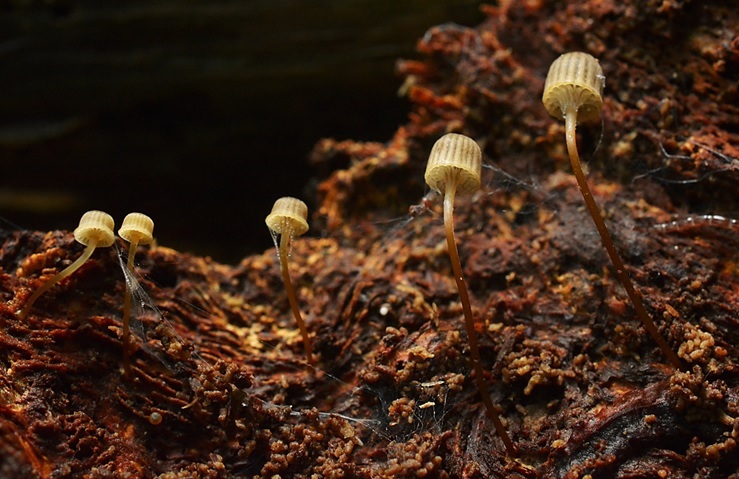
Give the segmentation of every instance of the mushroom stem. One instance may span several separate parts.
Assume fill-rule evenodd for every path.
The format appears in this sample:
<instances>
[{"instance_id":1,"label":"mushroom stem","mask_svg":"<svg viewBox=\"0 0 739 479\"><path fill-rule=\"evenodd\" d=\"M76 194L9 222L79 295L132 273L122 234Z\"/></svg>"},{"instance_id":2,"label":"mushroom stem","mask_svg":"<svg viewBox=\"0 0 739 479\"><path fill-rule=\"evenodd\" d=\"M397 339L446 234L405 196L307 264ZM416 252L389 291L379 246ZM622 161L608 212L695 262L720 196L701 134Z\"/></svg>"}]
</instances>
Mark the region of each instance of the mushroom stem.
<instances>
[{"instance_id":1,"label":"mushroom stem","mask_svg":"<svg viewBox=\"0 0 739 479\"><path fill-rule=\"evenodd\" d=\"M127 261L127 269L133 273L134 269L134 260L137 249L139 242L139 238L132 238L130 242Z\"/></svg>"},{"instance_id":2,"label":"mushroom stem","mask_svg":"<svg viewBox=\"0 0 739 479\"><path fill-rule=\"evenodd\" d=\"M489 395L482 365L475 326L468 291L464 279L454 233L453 207L456 194L457 178L451 178L446 181L446 188L444 193L443 208L445 233L454 277L462 304L466 330L470 347L470 352L478 390L482 398L488 416L493 423L498 435L502 440L509 456L513 457L517 456L517 448L509 437L503 424Z\"/></svg>"},{"instance_id":3,"label":"mushroom stem","mask_svg":"<svg viewBox=\"0 0 739 479\"><path fill-rule=\"evenodd\" d=\"M308 331L299 308L295 291L292 284L289 272L288 259L292 234L286 229L280 234L280 240L279 257L281 272L283 281L287 294L290 306L303 340L307 359L310 364L315 364L312 353L312 349Z\"/></svg>"},{"instance_id":4,"label":"mushroom stem","mask_svg":"<svg viewBox=\"0 0 739 479\"><path fill-rule=\"evenodd\" d=\"M124 374L128 375L130 372L130 358L131 352L129 347L130 339L130 319L132 303L132 292L127 280L124 301L122 327L122 341ZM127 269L132 275L134 271L134 258L138 244L138 238L132 238L129 247L127 263Z\"/></svg>"},{"instance_id":5,"label":"mushroom stem","mask_svg":"<svg viewBox=\"0 0 739 479\"><path fill-rule=\"evenodd\" d=\"M90 258L96 247L98 242L95 238L90 240L81 256L65 269L58 273L51 279L46 282L34 292L21 310L17 314L18 318L22 320L26 317L32 308L35 302L42 294L77 270L78 268Z\"/></svg>"},{"instance_id":6,"label":"mushroom stem","mask_svg":"<svg viewBox=\"0 0 739 479\"><path fill-rule=\"evenodd\" d=\"M637 315L644 325L646 329L672 364L677 368L681 368L682 364L676 353L670 347L660 333L644 307L641 295L634 287L622 261L614 245L608 229L590 190L580 163L576 141L577 105L570 105L565 112L566 142L572 168L577 180L578 186L604 246L615 269L617 277L624 288L633 305Z\"/></svg>"}]
</instances>

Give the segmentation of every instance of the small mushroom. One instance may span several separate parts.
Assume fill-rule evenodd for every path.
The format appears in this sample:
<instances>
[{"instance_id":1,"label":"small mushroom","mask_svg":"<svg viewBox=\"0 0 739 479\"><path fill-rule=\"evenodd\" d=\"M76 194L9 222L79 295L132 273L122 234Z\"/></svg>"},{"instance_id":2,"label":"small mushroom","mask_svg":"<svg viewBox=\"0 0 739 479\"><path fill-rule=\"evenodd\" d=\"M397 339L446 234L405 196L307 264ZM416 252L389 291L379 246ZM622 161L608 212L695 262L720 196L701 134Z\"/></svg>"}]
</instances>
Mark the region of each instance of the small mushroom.
<instances>
[{"instance_id":1,"label":"small mushroom","mask_svg":"<svg viewBox=\"0 0 739 479\"><path fill-rule=\"evenodd\" d=\"M565 122L566 142L572 168L577 180L580 191L619 279L634 307L635 311L649 333L672 364L677 368L681 368L681 361L660 333L644 307L641 295L634 287L619 254L616 249L606 225L589 187L581 166L576 141L576 127L578 122L585 122L599 119L603 103L602 94L605 82L605 78L598 60L584 52L570 52L562 55L553 62L546 78L542 100L547 111L555 118L563 118Z\"/></svg>"},{"instance_id":2,"label":"small mushroom","mask_svg":"<svg viewBox=\"0 0 739 479\"><path fill-rule=\"evenodd\" d=\"M106 213L101 211L93 210L87 212L81 217L79 225L74 231L74 237L80 243L86 246L86 248L81 256L69 266L62 271L58 273L34 292L21 310L17 312L17 317L22 320L27 316L36 300L45 292L60 281L72 274L88 260L97 247L109 247L114 243L115 237L113 230L114 226L114 221L112 217Z\"/></svg>"},{"instance_id":3,"label":"small mushroom","mask_svg":"<svg viewBox=\"0 0 739 479\"><path fill-rule=\"evenodd\" d=\"M302 336L307 359L310 364L314 364L310 339L308 331L299 309L295 292L290 279L288 263L291 243L294 237L300 236L307 232L309 228L307 221L308 210L306 204L297 198L289 197L281 197L274 203L271 213L266 217L265 221L273 237L278 253L278 259L280 263L282 277L286 290L290 306Z\"/></svg>"},{"instance_id":4,"label":"small mushroom","mask_svg":"<svg viewBox=\"0 0 739 479\"><path fill-rule=\"evenodd\" d=\"M118 232L119 236L129 243L127 266L128 271L133 273L134 269L134 259L138 245L145 245L153 242L153 232L154 224L152 219L146 215L141 213L130 213L124 219L121 227ZM124 301L122 342L124 354L124 371L128 372L129 368L129 355L130 351L129 347L130 337L130 317L132 297L132 292L127 279Z\"/></svg>"},{"instance_id":5,"label":"small mushroom","mask_svg":"<svg viewBox=\"0 0 739 479\"><path fill-rule=\"evenodd\" d=\"M479 190L481 182L481 150L475 141L463 135L450 133L440 138L434 145L429 157L424 178L428 186L442 195L445 233L454 277L462 304L472 363L478 388L487 412L505 446L508 455L512 457L518 453L506 430L487 391L481 360L470 300L463 274L454 233L453 210L455 195L471 194Z\"/></svg>"}]
</instances>

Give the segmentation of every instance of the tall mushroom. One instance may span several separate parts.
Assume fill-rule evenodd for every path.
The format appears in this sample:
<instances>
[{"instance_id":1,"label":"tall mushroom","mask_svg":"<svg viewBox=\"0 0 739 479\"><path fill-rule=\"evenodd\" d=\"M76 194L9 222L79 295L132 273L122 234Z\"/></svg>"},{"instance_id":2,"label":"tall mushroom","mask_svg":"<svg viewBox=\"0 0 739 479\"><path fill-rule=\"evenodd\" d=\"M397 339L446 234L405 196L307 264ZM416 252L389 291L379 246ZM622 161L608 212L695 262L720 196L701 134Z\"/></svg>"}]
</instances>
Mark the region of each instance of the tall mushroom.
<instances>
[{"instance_id":1,"label":"tall mushroom","mask_svg":"<svg viewBox=\"0 0 739 479\"><path fill-rule=\"evenodd\" d=\"M587 53L579 52L564 53L552 63L547 76L542 100L547 111L554 117L565 121L566 143L572 168L577 180L580 191L619 279L635 309L637 315L669 361L677 368L681 368L681 361L660 333L644 307L641 295L634 287L616 248L589 187L581 166L576 141L576 127L578 122L585 122L599 119L602 106L602 96L605 80L599 61Z\"/></svg>"},{"instance_id":2,"label":"tall mushroom","mask_svg":"<svg viewBox=\"0 0 739 479\"><path fill-rule=\"evenodd\" d=\"M488 393L483 371L473 316L469 296L463 274L454 233L453 208L456 195L464 195L471 194L479 190L481 181L481 150L475 141L464 135L449 133L438 140L434 145L429 157L424 179L429 186L443 196L444 227L453 273L463 310L466 330L468 337L472 362L478 389L488 414L505 446L508 455L514 457L517 453L516 448L507 433L504 426Z\"/></svg>"}]
</instances>

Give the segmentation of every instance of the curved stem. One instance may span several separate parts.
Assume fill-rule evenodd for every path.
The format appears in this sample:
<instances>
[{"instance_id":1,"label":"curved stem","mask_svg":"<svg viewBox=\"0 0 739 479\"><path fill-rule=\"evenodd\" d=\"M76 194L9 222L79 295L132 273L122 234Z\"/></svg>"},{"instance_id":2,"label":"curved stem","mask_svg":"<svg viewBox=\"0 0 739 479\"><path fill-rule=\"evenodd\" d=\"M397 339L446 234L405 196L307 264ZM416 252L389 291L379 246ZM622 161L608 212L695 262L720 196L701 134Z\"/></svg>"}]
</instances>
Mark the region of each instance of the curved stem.
<instances>
[{"instance_id":1,"label":"curved stem","mask_svg":"<svg viewBox=\"0 0 739 479\"><path fill-rule=\"evenodd\" d=\"M130 372L129 362L130 364L130 350L129 346L130 338L130 318L132 298L132 293L128 281L126 281L126 289L124 298L123 321L122 343L123 353L123 361L124 373L127 374ZM134 259L138 244L138 238L132 238L129 246L127 266L129 273L133 274L134 270Z\"/></svg>"},{"instance_id":2,"label":"curved stem","mask_svg":"<svg viewBox=\"0 0 739 479\"><path fill-rule=\"evenodd\" d=\"M487 415L493 423L498 435L502 440L509 456L513 457L517 456L517 449L509 437L492 401L489 395L485 381L477 339L474 320L472 314L469 296L463 276L454 234L453 213L453 207L456 191L456 182L448 181L445 191L443 203L445 233L453 272L463 309L465 324L469 342L473 368L478 389L486 409Z\"/></svg>"},{"instance_id":3,"label":"curved stem","mask_svg":"<svg viewBox=\"0 0 739 479\"><path fill-rule=\"evenodd\" d=\"M58 273L52 278L45 283L33 293L22 309L17 314L18 318L22 320L27 316L36 300L45 292L53 286L70 275L89 259L95 249L97 244L97 240L90 240L81 256L69 266L62 271Z\"/></svg>"},{"instance_id":4,"label":"curved stem","mask_svg":"<svg viewBox=\"0 0 739 479\"><path fill-rule=\"evenodd\" d=\"M280 236L280 246L279 257L283 281L286 289L289 302L294 316L302 336L307 358L309 364L315 364L312 353L312 349L308 332L297 303L296 295L290 279L288 264L289 248L289 243L291 239L291 235L287 232L283 232Z\"/></svg>"},{"instance_id":5,"label":"curved stem","mask_svg":"<svg viewBox=\"0 0 739 479\"><path fill-rule=\"evenodd\" d=\"M636 312L648 332L656 342L670 362L677 368L681 368L682 364L678 356L667 343L660 333L644 307L641 295L635 289L630 279L623 263L613 243L612 239L590 190L580 163L576 142L576 130L577 112L576 108L569 108L565 116L566 130L566 142L573 171L576 177L579 189L597 229L606 250L615 269L617 277L624 288L633 305Z\"/></svg>"}]
</instances>

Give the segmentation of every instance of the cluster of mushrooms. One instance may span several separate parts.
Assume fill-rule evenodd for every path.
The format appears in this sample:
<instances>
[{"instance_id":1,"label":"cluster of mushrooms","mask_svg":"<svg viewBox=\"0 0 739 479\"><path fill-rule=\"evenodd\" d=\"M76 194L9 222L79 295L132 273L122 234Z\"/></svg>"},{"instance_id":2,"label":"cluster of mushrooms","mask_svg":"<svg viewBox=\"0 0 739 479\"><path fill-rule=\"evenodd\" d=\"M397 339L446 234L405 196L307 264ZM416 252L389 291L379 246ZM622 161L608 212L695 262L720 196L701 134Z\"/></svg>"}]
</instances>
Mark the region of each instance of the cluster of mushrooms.
<instances>
[{"instance_id":1,"label":"cluster of mushrooms","mask_svg":"<svg viewBox=\"0 0 739 479\"><path fill-rule=\"evenodd\" d=\"M682 366L680 359L660 333L645 308L640 294L631 281L588 185L580 163L576 140L576 124L599 119L603 103L602 96L605 80L600 64L593 56L581 52L564 53L552 63L545 84L542 100L547 111L555 118L561 118L565 121L566 143L571 165L586 205L621 284L625 289L637 315L666 358L678 369ZM425 175L426 184L443 197L444 228L451 264L463 311L473 370L478 390L488 415L505 446L507 454L512 457L517 456L517 448L509 436L487 391L471 305L455 239L453 216L454 199L458 195L471 195L480 189L482 156L480 148L474 140L461 134L449 133L440 138L433 147L429 157ZM307 326L302 316L290 277L288 260L292 241L308 231L308 209L304 201L291 197L281 197L275 203L265 221L275 241L281 273L290 307L301 334L308 363L312 365L316 363ZM18 318L23 319L30 313L35 302L43 293L76 271L92 254L97 247L110 247L115 241L113 218L101 211L89 211L82 216L78 227L74 232L75 239L86 247L82 255L71 265L50 279L34 292L17 313ZM146 215L132 212L124 220L118 235L130 243L127 266L128 270L133 272L136 247L153 242L153 221ZM124 370L128 371L130 348L130 323L132 287L128 279L124 303L122 337L124 356Z\"/></svg>"}]
</instances>

